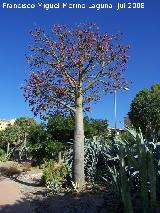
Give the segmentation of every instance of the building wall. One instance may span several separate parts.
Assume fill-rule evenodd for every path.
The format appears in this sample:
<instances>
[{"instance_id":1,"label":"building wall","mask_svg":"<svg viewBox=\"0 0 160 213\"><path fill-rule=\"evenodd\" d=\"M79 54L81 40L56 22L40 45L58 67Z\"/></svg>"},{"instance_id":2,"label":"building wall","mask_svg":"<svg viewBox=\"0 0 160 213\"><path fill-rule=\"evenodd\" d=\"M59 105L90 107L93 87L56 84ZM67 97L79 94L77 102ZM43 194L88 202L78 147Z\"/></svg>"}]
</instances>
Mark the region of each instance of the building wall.
<instances>
[{"instance_id":1,"label":"building wall","mask_svg":"<svg viewBox=\"0 0 160 213\"><path fill-rule=\"evenodd\" d=\"M3 119L0 119L0 131L3 130L8 126L13 125L16 119L7 120Z\"/></svg>"}]
</instances>

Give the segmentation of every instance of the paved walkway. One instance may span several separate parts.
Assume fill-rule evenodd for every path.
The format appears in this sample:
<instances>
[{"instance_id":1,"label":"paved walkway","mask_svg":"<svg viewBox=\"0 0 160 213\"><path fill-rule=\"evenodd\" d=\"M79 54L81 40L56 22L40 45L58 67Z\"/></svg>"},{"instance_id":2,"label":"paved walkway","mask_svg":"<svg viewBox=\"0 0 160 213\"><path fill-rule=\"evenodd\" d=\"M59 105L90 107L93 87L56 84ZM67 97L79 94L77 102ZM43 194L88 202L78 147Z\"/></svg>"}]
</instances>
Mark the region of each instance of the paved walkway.
<instances>
[{"instance_id":1,"label":"paved walkway","mask_svg":"<svg viewBox=\"0 0 160 213\"><path fill-rule=\"evenodd\" d=\"M0 212L3 213L32 213L31 209L28 202L23 199L23 197L18 187L15 182L9 179L8 179L1 177L0 178Z\"/></svg>"}]
</instances>

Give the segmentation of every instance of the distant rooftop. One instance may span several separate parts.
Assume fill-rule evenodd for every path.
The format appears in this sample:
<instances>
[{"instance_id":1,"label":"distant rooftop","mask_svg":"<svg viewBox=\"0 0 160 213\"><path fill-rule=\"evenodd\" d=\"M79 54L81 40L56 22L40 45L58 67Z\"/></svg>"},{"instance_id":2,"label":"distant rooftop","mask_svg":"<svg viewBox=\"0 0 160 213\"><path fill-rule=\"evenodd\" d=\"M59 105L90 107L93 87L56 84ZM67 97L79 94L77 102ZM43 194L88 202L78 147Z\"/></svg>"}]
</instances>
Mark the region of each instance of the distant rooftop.
<instances>
[{"instance_id":1,"label":"distant rooftop","mask_svg":"<svg viewBox=\"0 0 160 213\"><path fill-rule=\"evenodd\" d=\"M16 119L9 119L11 120L7 119L0 119L0 130L4 130L7 126L13 125Z\"/></svg>"},{"instance_id":2,"label":"distant rooftop","mask_svg":"<svg viewBox=\"0 0 160 213\"><path fill-rule=\"evenodd\" d=\"M1 119L0 117L0 121L5 122L11 122L16 120L16 118L14 119Z\"/></svg>"}]
</instances>

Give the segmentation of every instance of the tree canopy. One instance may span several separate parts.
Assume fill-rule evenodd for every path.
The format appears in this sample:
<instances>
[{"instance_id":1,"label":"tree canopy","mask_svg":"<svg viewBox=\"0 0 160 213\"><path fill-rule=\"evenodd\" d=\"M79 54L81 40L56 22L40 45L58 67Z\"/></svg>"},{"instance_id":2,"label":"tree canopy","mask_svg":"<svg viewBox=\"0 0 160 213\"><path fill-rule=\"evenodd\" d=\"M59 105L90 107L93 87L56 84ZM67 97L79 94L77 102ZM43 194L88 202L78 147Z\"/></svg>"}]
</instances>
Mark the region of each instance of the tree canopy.
<instances>
[{"instance_id":1,"label":"tree canopy","mask_svg":"<svg viewBox=\"0 0 160 213\"><path fill-rule=\"evenodd\" d=\"M139 91L132 102L130 107L130 111L128 114L132 125L137 129L139 129L139 126L146 139L150 140L154 140L156 141L160 140L160 84L155 84L150 88L152 89L146 89Z\"/></svg>"},{"instance_id":2,"label":"tree canopy","mask_svg":"<svg viewBox=\"0 0 160 213\"><path fill-rule=\"evenodd\" d=\"M0 131L0 141L2 144L5 143L17 143L19 135L20 135L20 128L16 125L13 125L6 127L6 129Z\"/></svg>"},{"instance_id":3,"label":"tree canopy","mask_svg":"<svg viewBox=\"0 0 160 213\"><path fill-rule=\"evenodd\" d=\"M56 116L51 116L48 120L46 127L47 132L51 135L53 139L62 142L68 142L72 139L74 138L74 121L72 117L70 116L54 115ZM89 119L88 117L84 117L84 130L85 138L91 138L94 136L103 136L107 137L108 136L108 132L107 127L108 129L108 124L107 120L99 119L92 119L94 118Z\"/></svg>"},{"instance_id":4,"label":"tree canopy","mask_svg":"<svg viewBox=\"0 0 160 213\"><path fill-rule=\"evenodd\" d=\"M28 101L35 115L39 114L43 116L57 112L75 112L76 108L76 103L75 101L79 93L83 96L83 109L88 111L90 108L89 103L94 100L94 101L99 100L101 94L115 89L123 89L128 83L122 75L123 72L126 68L125 64L128 60L128 56L126 54L130 46L119 44L118 40L122 34L118 34L111 36L107 33L100 33L99 28L93 23L83 23L73 28L61 25L54 25L50 34L40 28L36 28L32 33L34 43L30 48L31 52L27 55L27 59L30 63L31 73L28 80L21 86L24 90L24 94L26 101Z\"/></svg>"},{"instance_id":5,"label":"tree canopy","mask_svg":"<svg viewBox=\"0 0 160 213\"><path fill-rule=\"evenodd\" d=\"M23 143L27 136L30 130L30 127L36 124L35 120L33 118L21 117L19 118L17 118L13 125L11 125L5 128L4 130L0 131L0 142L3 143L13 143L18 145L19 144Z\"/></svg>"}]
</instances>

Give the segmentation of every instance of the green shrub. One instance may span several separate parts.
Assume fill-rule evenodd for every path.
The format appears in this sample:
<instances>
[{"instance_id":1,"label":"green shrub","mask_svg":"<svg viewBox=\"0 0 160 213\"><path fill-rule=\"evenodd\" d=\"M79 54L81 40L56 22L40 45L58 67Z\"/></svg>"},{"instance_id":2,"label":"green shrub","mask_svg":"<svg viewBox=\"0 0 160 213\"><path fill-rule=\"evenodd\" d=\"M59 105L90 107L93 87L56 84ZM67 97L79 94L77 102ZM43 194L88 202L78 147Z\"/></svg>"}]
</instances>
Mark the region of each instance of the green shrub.
<instances>
[{"instance_id":1,"label":"green shrub","mask_svg":"<svg viewBox=\"0 0 160 213\"><path fill-rule=\"evenodd\" d=\"M30 153L35 164L40 165L47 161L51 159L58 160L58 156L59 152L63 152L65 150L65 146L60 142L56 141L46 140L47 141L42 141L38 142L35 144L29 144L30 148Z\"/></svg>"},{"instance_id":2,"label":"green shrub","mask_svg":"<svg viewBox=\"0 0 160 213\"><path fill-rule=\"evenodd\" d=\"M64 153L63 152L66 148L66 146L62 143L56 140L52 139L51 135L46 131L44 126L42 125L37 125L30 128L30 132L27 139L28 139L29 152L32 159L32 162L36 165L42 165L45 161L49 161L51 159L58 160L58 153L60 152Z\"/></svg>"},{"instance_id":3,"label":"green shrub","mask_svg":"<svg viewBox=\"0 0 160 213\"><path fill-rule=\"evenodd\" d=\"M51 160L50 161L45 163L43 166L44 170L43 168L43 177L45 181L46 183L46 181L56 179L54 180L60 181L67 175L68 171L66 165L62 164L57 164L55 161Z\"/></svg>"},{"instance_id":4,"label":"green shrub","mask_svg":"<svg viewBox=\"0 0 160 213\"><path fill-rule=\"evenodd\" d=\"M5 153L5 151L4 150L0 148L0 156L4 155Z\"/></svg>"},{"instance_id":5,"label":"green shrub","mask_svg":"<svg viewBox=\"0 0 160 213\"><path fill-rule=\"evenodd\" d=\"M7 161L8 157L7 159L7 155L4 150L0 148L0 162L1 162Z\"/></svg>"},{"instance_id":6,"label":"green shrub","mask_svg":"<svg viewBox=\"0 0 160 213\"><path fill-rule=\"evenodd\" d=\"M66 177L68 173L68 169L66 165L62 164L57 164L55 161L51 160L50 161L45 163L43 166L43 174L42 179L45 184L46 184L47 188L51 189L54 192L56 192L59 185L62 180Z\"/></svg>"}]
</instances>

